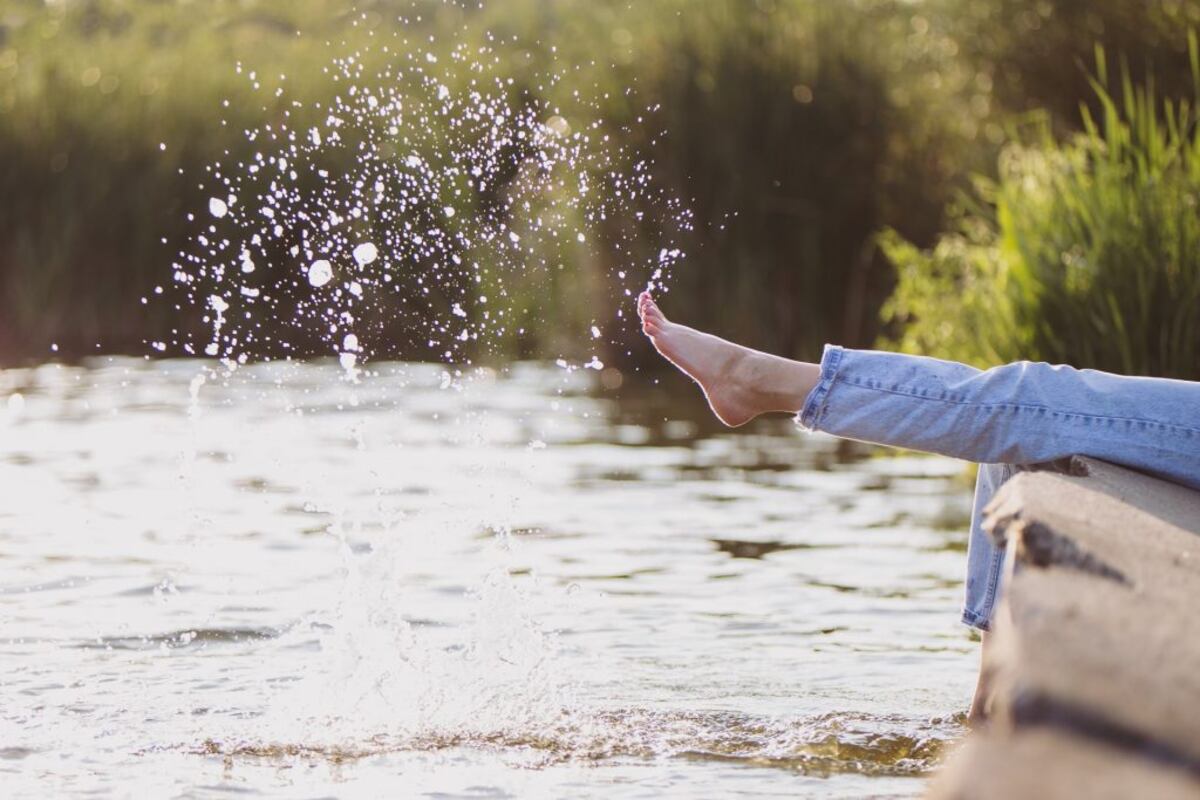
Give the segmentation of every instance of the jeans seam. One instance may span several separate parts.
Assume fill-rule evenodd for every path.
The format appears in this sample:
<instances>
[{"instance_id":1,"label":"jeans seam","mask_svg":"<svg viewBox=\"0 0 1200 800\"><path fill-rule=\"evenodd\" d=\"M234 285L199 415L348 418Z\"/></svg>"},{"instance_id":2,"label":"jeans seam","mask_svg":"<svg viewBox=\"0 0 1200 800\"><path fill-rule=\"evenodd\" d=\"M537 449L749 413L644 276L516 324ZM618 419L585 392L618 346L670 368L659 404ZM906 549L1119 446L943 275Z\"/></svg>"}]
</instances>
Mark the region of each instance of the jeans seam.
<instances>
[{"instance_id":1,"label":"jeans seam","mask_svg":"<svg viewBox=\"0 0 1200 800\"><path fill-rule=\"evenodd\" d=\"M988 575L988 582L984 597L983 607L985 616L988 620L992 617L997 596L997 591L1005 554L1005 550L997 547L989 564Z\"/></svg>"},{"instance_id":2,"label":"jeans seam","mask_svg":"<svg viewBox=\"0 0 1200 800\"><path fill-rule=\"evenodd\" d=\"M967 625L983 630L989 630L999 592L999 585L1006 553L1006 548L993 543L993 551L987 567L987 581L982 601L978 609L965 604L963 609L962 620ZM1001 485L1007 482L1018 470L1011 464L1002 465L1003 475L999 483Z\"/></svg>"},{"instance_id":3,"label":"jeans seam","mask_svg":"<svg viewBox=\"0 0 1200 800\"><path fill-rule=\"evenodd\" d=\"M1101 421L1135 423L1155 426L1160 429L1183 432L1190 436L1200 434L1200 428L1176 425L1146 418L1103 415L1091 415L1078 412L1057 410L1044 406L1015 403L979 403L968 400L933 396L915 391L872 385L850 376L842 376L842 380L862 389L950 404L966 406L987 410L992 409L1020 410L1046 412L1066 418Z\"/></svg>"}]
</instances>

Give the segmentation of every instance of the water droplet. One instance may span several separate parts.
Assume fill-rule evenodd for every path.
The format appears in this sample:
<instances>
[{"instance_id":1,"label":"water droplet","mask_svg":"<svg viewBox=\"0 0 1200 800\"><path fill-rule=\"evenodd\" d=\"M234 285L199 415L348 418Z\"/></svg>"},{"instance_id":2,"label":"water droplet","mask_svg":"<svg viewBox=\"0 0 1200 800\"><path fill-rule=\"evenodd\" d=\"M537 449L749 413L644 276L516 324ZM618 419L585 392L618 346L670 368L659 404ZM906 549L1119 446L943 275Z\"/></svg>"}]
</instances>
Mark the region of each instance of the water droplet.
<instances>
[{"instance_id":1,"label":"water droplet","mask_svg":"<svg viewBox=\"0 0 1200 800\"><path fill-rule=\"evenodd\" d=\"M308 269L307 277L311 286L316 287L321 287L328 283L332 278L332 269L329 261L322 259L313 262Z\"/></svg>"},{"instance_id":2,"label":"water droplet","mask_svg":"<svg viewBox=\"0 0 1200 800\"><path fill-rule=\"evenodd\" d=\"M360 267L365 266L375 261L377 257L377 248L372 242L366 242L355 247L353 251L353 258Z\"/></svg>"}]
</instances>

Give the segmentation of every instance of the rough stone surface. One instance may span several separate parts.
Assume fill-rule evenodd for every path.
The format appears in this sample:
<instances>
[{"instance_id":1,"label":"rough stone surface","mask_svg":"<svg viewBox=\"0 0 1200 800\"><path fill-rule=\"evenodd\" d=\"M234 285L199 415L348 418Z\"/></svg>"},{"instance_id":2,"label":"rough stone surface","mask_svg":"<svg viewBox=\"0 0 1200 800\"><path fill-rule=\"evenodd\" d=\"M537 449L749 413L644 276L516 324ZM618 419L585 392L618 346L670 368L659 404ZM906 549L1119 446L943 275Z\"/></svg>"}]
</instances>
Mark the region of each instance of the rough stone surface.
<instances>
[{"instance_id":1,"label":"rough stone surface","mask_svg":"<svg viewBox=\"0 0 1200 800\"><path fill-rule=\"evenodd\" d=\"M1199 787L1187 774L1126 757L1119 751L1078 738L1061 736L1045 731L1033 731L1012 736L973 735L950 759L940 774L932 781L928 795L931 800L1056 800L1060 798L1085 798L1089 800L1131 800L1135 798L1154 798L1160 800L1195 800Z\"/></svg>"},{"instance_id":2,"label":"rough stone surface","mask_svg":"<svg viewBox=\"0 0 1200 800\"><path fill-rule=\"evenodd\" d=\"M1099 796L1200 796L1200 493L1101 462L1079 458L1050 470L1020 473L1005 485L988 511L991 534L1008 545L1004 598L997 615L985 670L992 676L991 720L986 737L974 736L962 757L985 766L1009 762L1008 790L994 794L968 793L962 768L949 769L939 782L938 797L1086 797ZM1105 785L1161 775L1177 794L1150 792L1099 794L1071 787L1070 775ZM1036 777L1043 768L1064 780Z\"/></svg>"}]
</instances>

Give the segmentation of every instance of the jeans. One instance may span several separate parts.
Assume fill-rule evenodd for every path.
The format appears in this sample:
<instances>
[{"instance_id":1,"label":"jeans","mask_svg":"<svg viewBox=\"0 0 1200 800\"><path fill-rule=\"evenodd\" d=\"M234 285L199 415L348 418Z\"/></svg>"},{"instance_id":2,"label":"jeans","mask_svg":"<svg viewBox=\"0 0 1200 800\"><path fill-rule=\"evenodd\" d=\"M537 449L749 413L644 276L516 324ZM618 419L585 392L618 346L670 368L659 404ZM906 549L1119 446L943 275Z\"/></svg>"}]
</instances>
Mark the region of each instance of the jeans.
<instances>
[{"instance_id":1,"label":"jeans","mask_svg":"<svg viewBox=\"0 0 1200 800\"><path fill-rule=\"evenodd\" d=\"M956 362L884 352L852 350L830 345L825 348L819 381L796 418L802 428L857 440L935 453L980 463L971 525L963 621L973 627L987 631L1000 591L1003 552L981 528L982 509L1005 480L1021 468L1074 455L1089 456L1130 467L1200 490L1200 382L1125 376L1042 363L1018 362L983 371Z\"/></svg>"}]
</instances>

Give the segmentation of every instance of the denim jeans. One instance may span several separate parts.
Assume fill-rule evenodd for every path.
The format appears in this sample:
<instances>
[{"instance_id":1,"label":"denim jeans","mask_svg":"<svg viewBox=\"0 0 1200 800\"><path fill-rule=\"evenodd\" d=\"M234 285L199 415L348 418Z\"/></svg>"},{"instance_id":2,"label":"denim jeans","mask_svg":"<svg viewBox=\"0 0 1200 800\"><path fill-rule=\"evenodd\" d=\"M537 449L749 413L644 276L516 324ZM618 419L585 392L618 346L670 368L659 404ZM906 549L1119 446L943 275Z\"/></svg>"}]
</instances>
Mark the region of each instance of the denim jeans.
<instances>
[{"instance_id":1,"label":"denim jeans","mask_svg":"<svg viewBox=\"0 0 1200 800\"><path fill-rule=\"evenodd\" d=\"M981 528L982 509L1005 480L1020 468L1079 454L1118 463L1200 490L1200 382L1124 376L1043 363L1018 362L983 371L956 362L884 352L851 350L829 345L822 356L820 378L797 417L800 427L851 439L941 454L980 463L971 525L963 622L982 631L988 628L999 592L1003 552Z\"/></svg>"}]
</instances>

